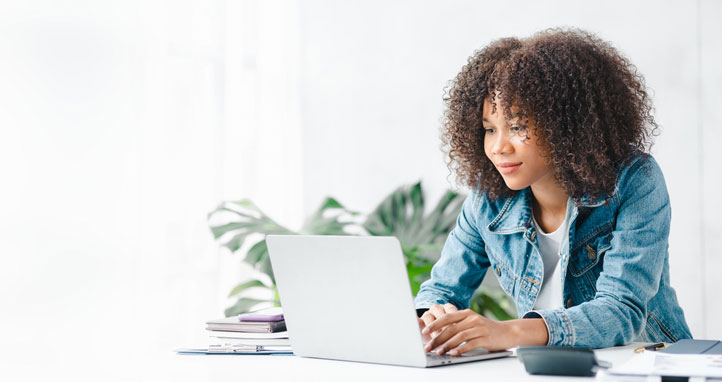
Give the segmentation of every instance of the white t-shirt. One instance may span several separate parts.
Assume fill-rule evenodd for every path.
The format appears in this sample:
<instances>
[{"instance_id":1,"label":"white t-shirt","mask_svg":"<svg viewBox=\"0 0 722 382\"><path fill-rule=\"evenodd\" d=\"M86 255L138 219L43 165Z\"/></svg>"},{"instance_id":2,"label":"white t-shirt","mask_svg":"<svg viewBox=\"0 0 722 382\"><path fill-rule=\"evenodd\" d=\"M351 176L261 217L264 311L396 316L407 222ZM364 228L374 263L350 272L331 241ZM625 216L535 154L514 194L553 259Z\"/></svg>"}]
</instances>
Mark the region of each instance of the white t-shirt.
<instances>
[{"instance_id":1,"label":"white t-shirt","mask_svg":"<svg viewBox=\"0 0 722 382\"><path fill-rule=\"evenodd\" d=\"M543 262L544 276L539 294L534 305L534 309L538 310L545 309L554 309L563 307L563 300L560 270L560 253L561 245L567 241L568 235L567 229L569 216L567 214L564 221L554 232L548 233L544 232L533 217L533 223L537 232L537 236L539 251Z\"/></svg>"}]
</instances>

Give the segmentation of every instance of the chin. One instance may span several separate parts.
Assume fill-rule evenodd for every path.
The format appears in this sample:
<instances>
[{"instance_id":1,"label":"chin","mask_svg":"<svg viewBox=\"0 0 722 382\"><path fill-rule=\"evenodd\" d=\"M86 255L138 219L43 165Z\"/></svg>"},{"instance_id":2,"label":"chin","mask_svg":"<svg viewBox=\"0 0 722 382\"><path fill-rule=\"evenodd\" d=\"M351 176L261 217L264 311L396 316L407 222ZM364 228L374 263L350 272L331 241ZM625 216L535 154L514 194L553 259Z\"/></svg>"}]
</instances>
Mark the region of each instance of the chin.
<instances>
[{"instance_id":1,"label":"chin","mask_svg":"<svg viewBox=\"0 0 722 382\"><path fill-rule=\"evenodd\" d=\"M510 190L517 191L527 188L530 185L525 183L519 182L515 182L509 181L505 179L505 183Z\"/></svg>"}]
</instances>

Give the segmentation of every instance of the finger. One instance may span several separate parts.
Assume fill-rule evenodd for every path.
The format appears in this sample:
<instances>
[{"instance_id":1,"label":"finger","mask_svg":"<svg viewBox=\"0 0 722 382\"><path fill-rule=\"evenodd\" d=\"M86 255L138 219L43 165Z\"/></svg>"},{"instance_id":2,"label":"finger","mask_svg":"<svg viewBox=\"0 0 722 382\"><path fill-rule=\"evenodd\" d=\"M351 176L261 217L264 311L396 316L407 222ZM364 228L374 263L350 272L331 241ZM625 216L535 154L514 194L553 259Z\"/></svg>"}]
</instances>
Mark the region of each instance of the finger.
<instances>
[{"instance_id":1,"label":"finger","mask_svg":"<svg viewBox=\"0 0 722 382\"><path fill-rule=\"evenodd\" d=\"M421 319L424 323L424 326L428 326L429 325L436 320L436 316L429 310L422 315Z\"/></svg>"},{"instance_id":2,"label":"finger","mask_svg":"<svg viewBox=\"0 0 722 382\"><path fill-rule=\"evenodd\" d=\"M431 337L429 335L421 333L422 341L424 345L425 346L431 339ZM421 331L425 326L425 325L424 321L420 318L418 318L418 321L420 329Z\"/></svg>"},{"instance_id":3,"label":"finger","mask_svg":"<svg viewBox=\"0 0 722 382\"><path fill-rule=\"evenodd\" d=\"M443 308L445 313L449 313L458 311L458 308L454 305L450 303L447 303L443 305Z\"/></svg>"},{"instance_id":4,"label":"finger","mask_svg":"<svg viewBox=\"0 0 722 382\"><path fill-rule=\"evenodd\" d=\"M431 323L427 323L425 330L427 334L434 331L440 330L444 327L463 320L465 318L472 312L469 309L461 311L447 313L439 317Z\"/></svg>"},{"instance_id":5,"label":"finger","mask_svg":"<svg viewBox=\"0 0 722 382\"><path fill-rule=\"evenodd\" d=\"M444 307L438 304L435 304L431 306L427 312L433 315L437 318L445 314Z\"/></svg>"},{"instance_id":6,"label":"finger","mask_svg":"<svg viewBox=\"0 0 722 382\"><path fill-rule=\"evenodd\" d=\"M437 348L437 354L443 354L448 351L453 350L463 343L471 341L477 338L482 337L481 328L476 327L473 327L460 331L452 336L446 341Z\"/></svg>"},{"instance_id":7,"label":"finger","mask_svg":"<svg viewBox=\"0 0 722 382\"><path fill-rule=\"evenodd\" d=\"M426 313L429 313L425 320L426 326L430 325L432 323L440 317L444 315L445 311L442 305L434 304L429 309ZM428 331L424 334L432 336L432 337L438 335L438 330L434 330L432 331Z\"/></svg>"},{"instance_id":8,"label":"finger","mask_svg":"<svg viewBox=\"0 0 722 382\"><path fill-rule=\"evenodd\" d=\"M472 340L467 341L463 344L455 348L451 349L448 353L452 356L458 356L473 350L481 348L486 348L485 343L485 337L479 337Z\"/></svg>"},{"instance_id":9,"label":"finger","mask_svg":"<svg viewBox=\"0 0 722 382\"><path fill-rule=\"evenodd\" d=\"M426 351L430 351L433 349L435 349L446 342L454 336L460 332L470 329L475 328L474 321L473 316L468 316L467 318L457 323L452 324L445 327L441 330L440 334L427 343ZM452 347L446 347L446 350L450 349Z\"/></svg>"},{"instance_id":10,"label":"finger","mask_svg":"<svg viewBox=\"0 0 722 382\"><path fill-rule=\"evenodd\" d=\"M431 351L438 348L443 344L450 338L454 336L460 329L456 324L452 324L443 328L438 335L432 337L430 341L426 344L425 349L427 351Z\"/></svg>"}]
</instances>

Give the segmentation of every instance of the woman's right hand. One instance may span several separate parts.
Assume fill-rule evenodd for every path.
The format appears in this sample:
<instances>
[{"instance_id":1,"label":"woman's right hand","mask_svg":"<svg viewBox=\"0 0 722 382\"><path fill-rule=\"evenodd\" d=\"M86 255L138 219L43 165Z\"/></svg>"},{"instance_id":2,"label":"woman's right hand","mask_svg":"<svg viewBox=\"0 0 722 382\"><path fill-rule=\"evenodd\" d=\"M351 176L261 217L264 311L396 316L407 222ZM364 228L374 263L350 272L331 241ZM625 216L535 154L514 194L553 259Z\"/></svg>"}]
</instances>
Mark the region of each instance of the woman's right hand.
<instances>
[{"instance_id":1,"label":"woman's right hand","mask_svg":"<svg viewBox=\"0 0 722 382\"><path fill-rule=\"evenodd\" d=\"M443 304L445 305L434 304L418 319L420 328L423 331L424 328L445 314L458 311L457 307L450 303ZM422 338L425 345L432 339L438 335L441 330L443 330L443 327L430 333L426 334L422 334Z\"/></svg>"}]
</instances>

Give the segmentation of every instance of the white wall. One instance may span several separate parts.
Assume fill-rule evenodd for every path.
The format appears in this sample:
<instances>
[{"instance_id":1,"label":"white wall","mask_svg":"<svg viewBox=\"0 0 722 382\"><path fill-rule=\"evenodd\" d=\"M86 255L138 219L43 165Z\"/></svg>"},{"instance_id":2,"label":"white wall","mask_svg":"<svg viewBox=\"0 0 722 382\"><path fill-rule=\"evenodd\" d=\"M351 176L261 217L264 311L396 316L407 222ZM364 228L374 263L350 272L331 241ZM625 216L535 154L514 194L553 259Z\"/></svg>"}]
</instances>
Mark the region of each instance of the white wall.
<instances>
[{"instance_id":1,"label":"white wall","mask_svg":"<svg viewBox=\"0 0 722 382\"><path fill-rule=\"evenodd\" d=\"M0 263L0 374L22 376L22 380L60 379L100 379L98 370L115 370L115 378L137 380L118 369L124 365L134 365L154 354L169 354L174 347L205 343L204 322L222 315L230 288L250 272L241 266L239 258L219 249L209 232L206 216L221 200L251 198L285 219L300 219L299 127L297 85L291 69L297 65L296 12L286 13L284 2L224 1L71 1L0 1ZM123 368L126 373L143 373L135 366ZM278 107L288 110L284 115L275 112Z\"/></svg>"},{"instance_id":2,"label":"white wall","mask_svg":"<svg viewBox=\"0 0 722 382\"><path fill-rule=\"evenodd\" d=\"M210 21L223 20L221 3L191 4L176 8L167 3L74 1L59 6L53 2L4 2L0 11L0 84L0 171L3 183L0 193L1 306L0 323L5 345L0 351L2 363L41 343L54 353L55 367L71 369L66 362L77 352L88 353L87 363L108 359L100 353L87 350L113 344L106 356L118 349L137 346L140 337L149 339L152 344L141 349L167 348L169 341L185 340L178 327L195 328L203 318L219 314L218 251L207 231L205 215L223 195L221 185L223 132L220 91L222 52L219 25ZM28 360L24 367L30 372L42 369ZM133 355L126 353L115 354L121 360Z\"/></svg>"},{"instance_id":3,"label":"white wall","mask_svg":"<svg viewBox=\"0 0 722 382\"><path fill-rule=\"evenodd\" d=\"M702 248L703 257L700 264L700 275L704 283L699 292L703 297L702 312L706 329L706 338L722 338L722 326L719 319L722 315L722 281L717 270L722 269L722 232L718 217L722 211L722 200L719 196L722 183L720 164L722 160L722 150L718 147L722 139L722 81L722 41L719 37L722 33L722 27L719 22L719 17L722 13L722 1L705 0L700 2L698 12L701 22L698 28L700 35L699 43L700 65L698 75L697 103L698 112L699 142L696 153L702 166L701 188L697 189L698 193L697 200L698 206L696 210L700 211Z\"/></svg>"},{"instance_id":4,"label":"white wall","mask_svg":"<svg viewBox=\"0 0 722 382\"><path fill-rule=\"evenodd\" d=\"M593 31L619 49L639 68L653 94L657 121L663 128L653 152L665 172L673 208L670 254L672 280L695 336L722 337L722 328L713 317L719 317L719 304L722 285L713 274L722 245L719 241L721 230L713 220L722 210L714 191L722 185L716 165L720 154L714 148L720 114L719 50L718 36L722 35L722 28L715 20L720 14L719 2L619 1L593 3L572 1L534 2L481 2L459 1L431 2L421 5L414 1L304 1L301 10L302 56L301 82L303 123L304 207L314 209L324 195L333 195L348 206L367 212L397 185L423 179L434 203L444 188L456 185L448 182L438 137L444 88L473 52L497 37L526 35L550 26L574 26Z\"/></svg>"}]
</instances>

